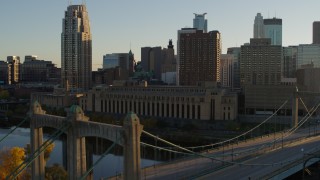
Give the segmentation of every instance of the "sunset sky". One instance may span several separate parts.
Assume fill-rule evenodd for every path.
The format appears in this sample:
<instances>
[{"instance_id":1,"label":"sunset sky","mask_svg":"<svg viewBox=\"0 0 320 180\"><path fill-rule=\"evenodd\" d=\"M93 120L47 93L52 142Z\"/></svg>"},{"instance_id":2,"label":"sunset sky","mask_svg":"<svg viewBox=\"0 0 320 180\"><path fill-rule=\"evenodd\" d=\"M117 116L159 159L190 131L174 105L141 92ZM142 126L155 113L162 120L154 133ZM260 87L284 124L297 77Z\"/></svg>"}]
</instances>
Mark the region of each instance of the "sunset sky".
<instances>
[{"instance_id":1,"label":"sunset sky","mask_svg":"<svg viewBox=\"0 0 320 180\"><path fill-rule=\"evenodd\" d=\"M223 53L230 47L239 46L247 42L252 38L254 18L257 12L261 12L264 18L271 18L275 16L283 19L283 46L312 43L312 22L320 20L320 0L309 0L305 1L297 0L225 0L221 1L215 0L140 0L136 1L128 0L86 0L89 15L92 35L93 51L93 69L101 67L103 54L112 53L121 53L130 51L130 44L136 60L140 60L141 47L150 46L159 46L166 47L169 39L173 39L176 48L177 30L186 27L192 27L193 13L207 13L208 25L208 31L217 30L221 32ZM40 59L51 60L60 67L60 63L62 20L68 5L68 0L2 0L0 4L0 20L1 24L0 37L0 59L5 61L7 55L19 55L23 63L25 55L37 55ZM81 0L74 0L72 4L82 4Z\"/></svg>"}]
</instances>

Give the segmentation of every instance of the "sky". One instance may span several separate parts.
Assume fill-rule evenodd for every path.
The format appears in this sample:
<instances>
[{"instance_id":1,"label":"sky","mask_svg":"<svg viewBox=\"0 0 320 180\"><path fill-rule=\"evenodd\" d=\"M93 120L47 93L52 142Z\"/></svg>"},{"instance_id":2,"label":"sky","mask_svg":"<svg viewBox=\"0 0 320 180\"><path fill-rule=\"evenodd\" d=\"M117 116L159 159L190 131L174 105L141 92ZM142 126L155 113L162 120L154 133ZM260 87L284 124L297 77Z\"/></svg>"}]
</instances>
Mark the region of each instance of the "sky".
<instances>
[{"instance_id":1,"label":"sky","mask_svg":"<svg viewBox=\"0 0 320 180\"><path fill-rule=\"evenodd\" d=\"M303 44L308 44L312 42L312 22L320 20L320 0L264 0L85 0L89 15L92 36L93 70L102 67L103 54L129 52L131 46L136 60L140 60L141 47L152 46L167 47L169 39L173 40L176 51L177 31L182 28L193 26L194 13L207 13L206 17L208 21L208 31L217 30L222 34L222 52L226 53L227 47L238 47L249 41L253 34L253 24L255 16L259 11L265 19L275 17L283 19L283 46ZM25 55L37 55L40 59L49 60L61 67L61 43L62 19L69 3L68 0L0 0L0 60L6 60L6 56L15 55L20 56L22 63ZM72 4L81 4L83 0L73 0Z\"/></svg>"}]
</instances>

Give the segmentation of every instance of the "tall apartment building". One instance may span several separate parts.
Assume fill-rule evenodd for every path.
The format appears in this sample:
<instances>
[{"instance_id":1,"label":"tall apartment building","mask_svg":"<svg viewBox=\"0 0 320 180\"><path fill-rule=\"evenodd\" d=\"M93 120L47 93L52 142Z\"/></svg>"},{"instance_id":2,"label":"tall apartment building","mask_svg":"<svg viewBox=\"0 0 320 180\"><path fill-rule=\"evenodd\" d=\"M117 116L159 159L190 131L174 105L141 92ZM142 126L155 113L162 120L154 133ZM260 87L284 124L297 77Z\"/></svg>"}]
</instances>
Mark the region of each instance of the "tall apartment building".
<instances>
[{"instance_id":1,"label":"tall apartment building","mask_svg":"<svg viewBox=\"0 0 320 180\"><path fill-rule=\"evenodd\" d=\"M319 68L320 66L320 44L301 44L298 46L297 69L301 69L303 65L313 64L315 68Z\"/></svg>"},{"instance_id":2,"label":"tall apartment building","mask_svg":"<svg viewBox=\"0 0 320 180\"><path fill-rule=\"evenodd\" d=\"M207 19L205 19L205 15L208 13L198 14L194 13L195 17L193 20L193 28L196 28L197 30L201 30L205 32L206 34L207 32Z\"/></svg>"},{"instance_id":3,"label":"tall apartment building","mask_svg":"<svg viewBox=\"0 0 320 180\"><path fill-rule=\"evenodd\" d=\"M87 9L85 5L70 5L65 12L65 16L62 23L61 44L61 83L62 87L75 91L79 91L88 90L91 86L92 72L92 41L90 29L89 19Z\"/></svg>"},{"instance_id":4,"label":"tall apartment building","mask_svg":"<svg viewBox=\"0 0 320 180\"><path fill-rule=\"evenodd\" d=\"M9 65L8 63L4 61L0 61L0 85L6 85L8 84L9 76L8 78Z\"/></svg>"},{"instance_id":5,"label":"tall apartment building","mask_svg":"<svg viewBox=\"0 0 320 180\"><path fill-rule=\"evenodd\" d=\"M202 30L198 30L194 28L183 28L178 31L178 35L177 70L178 74L177 79L177 85L196 85L200 81L211 81L220 82L220 66L221 44L221 39L219 31L211 31L207 33L203 32Z\"/></svg>"},{"instance_id":6,"label":"tall apartment building","mask_svg":"<svg viewBox=\"0 0 320 180\"><path fill-rule=\"evenodd\" d=\"M221 75L220 79L222 87L232 88L233 80L233 66L234 56L229 54L222 54L221 57L220 75Z\"/></svg>"},{"instance_id":7,"label":"tall apartment building","mask_svg":"<svg viewBox=\"0 0 320 180\"><path fill-rule=\"evenodd\" d=\"M18 56L7 56L7 61L9 65L8 82L8 84L14 84L19 83L20 77L20 57Z\"/></svg>"},{"instance_id":8,"label":"tall apartment building","mask_svg":"<svg viewBox=\"0 0 320 180\"><path fill-rule=\"evenodd\" d=\"M264 19L264 34L265 32L264 38L271 38L271 45L282 45L282 19L274 18L270 19Z\"/></svg>"},{"instance_id":9,"label":"tall apartment building","mask_svg":"<svg viewBox=\"0 0 320 180\"><path fill-rule=\"evenodd\" d=\"M279 45L271 45L271 40L268 38L262 38L258 39L250 39L250 45L245 45L241 46L240 76L241 86L250 85L275 85L280 84L281 80L281 69L282 51L282 47Z\"/></svg>"},{"instance_id":10,"label":"tall apartment building","mask_svg":"<svg viewBox=\"0 0 320 180\"><path fill-rule=\"evenodd\" d=\"M261 13L257 13L256 17L255 18L254 23L253 38L264 38L264 24L263 15L262 17Z\"/></svg>"},{"instance_id":11,"label":"tall apartment building","mask_svg":"<svg viewBox=\"0 0 320 180\"><path fill-rule=\"evenodd\" d=\"M233 79L232 85L232 89L239 89L240 87L240 54L241 48L239 47L232 47L227 49L227 54L232 55L233 57L233 63L232 68L233 66L232 72L233 70L233 74L232 81Z\"/></svg>"},{"instance_id":12,"label":"tall apartment building","mask_svg":"<svg viewBox=\"0 0 320 180\"><path fill-rule=\"evenodd\" d=\"M284 78L295 78L296 76L296 66L297 62L298 46L291 46L287 47L283 47L283 55L282 74Z\"/></svg>"},{"instance_id":13,"label":"tall apartment building","mask_svg":"<svg viewBox=\"0 0 320 180\"><path fill-rule=\"evenodd\" d=\"M320 44L320 21L314 21L313 24L313 44Z\"/></svg>"}]
</instances>

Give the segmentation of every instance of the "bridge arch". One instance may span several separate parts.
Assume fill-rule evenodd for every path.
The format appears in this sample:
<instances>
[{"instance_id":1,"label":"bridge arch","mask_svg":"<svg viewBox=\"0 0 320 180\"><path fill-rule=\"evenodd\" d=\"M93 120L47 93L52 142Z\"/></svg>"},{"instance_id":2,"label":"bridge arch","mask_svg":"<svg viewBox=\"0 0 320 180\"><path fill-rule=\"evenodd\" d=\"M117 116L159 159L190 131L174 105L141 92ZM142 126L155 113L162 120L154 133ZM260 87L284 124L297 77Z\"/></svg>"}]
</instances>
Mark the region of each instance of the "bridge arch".
<instances>
[{"instance_id":1,"label":"bridge arch","mask_svg":"<svg viewBox=\"0 0 320 180\"><path fill-rule=\"evenodd\" d=\"M30 109L30 114L31 120L30 124L31 136L31 153L35 152L43 143L43 136L42 127L49 127L59 129L63 126L65 130L63 131L67 136L67 144L66 153L68 158L67 165L69 175L69 179L74 180L78 179L86 173L86 145L85 137L100 137L115 142L124 147L124 163L123 161L124 169L124 179L138 180L141 176L140 161L140 138L143 127L140 123L139 119L135 113L128 113L124 121L124 126L118 126L94 122L90 122L88 117L85 116L81 107L74 105L68 110L67 117L64 117L49 115L42 109L40 104L36 101L32 105ZM44 158L42 152L34 161L32 164L32 179L44 180Z\"/></svg>"}]
</instances>

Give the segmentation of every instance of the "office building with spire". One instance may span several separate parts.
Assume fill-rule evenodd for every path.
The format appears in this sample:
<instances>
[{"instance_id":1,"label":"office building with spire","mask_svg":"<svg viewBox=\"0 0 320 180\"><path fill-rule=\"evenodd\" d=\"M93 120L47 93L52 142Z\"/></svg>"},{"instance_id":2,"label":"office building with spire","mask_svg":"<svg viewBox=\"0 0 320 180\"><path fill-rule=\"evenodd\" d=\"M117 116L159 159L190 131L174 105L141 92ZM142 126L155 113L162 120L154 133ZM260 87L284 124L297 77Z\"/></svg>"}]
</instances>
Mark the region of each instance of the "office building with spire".
<instances>
[{"instance_id":1,"label":"office building with spire","mask_svg":"<svg viewBox=\"0 0 320 180\"><path fill-rule=\"evenodd\" d=\"M257 13L256 17L255 18L254 23L253 38L264 38L264 24L263 15L262 17L261 13Z\"/></svg>"},{"instance_id":2,"label":"office building with spire","mask_svg":"<svg viewBox=\"0 0 320 180\"><path fill-rule=\"evenodd\" d=\"M195 17L193 20L193 28L196 28L198 30L203 30L206 34L207 32L207 19L205 19L205 15L208 13L198 14L194 13Z\"/></svg>"},{"instance_id":3,"label":"office building with spire","mask_svg":"<svg viewBox=\"0 0 320 180\"><path fill-rule=\"evenodd\" d=\"M62 87L74 91L84 91L90 89L91 85L92 74L92 41L88 14L86 6L84 4L80 5L70 5L65 12L65 16L62 22L61 45L61 83Z\"/></svg>"}]
</instances>

